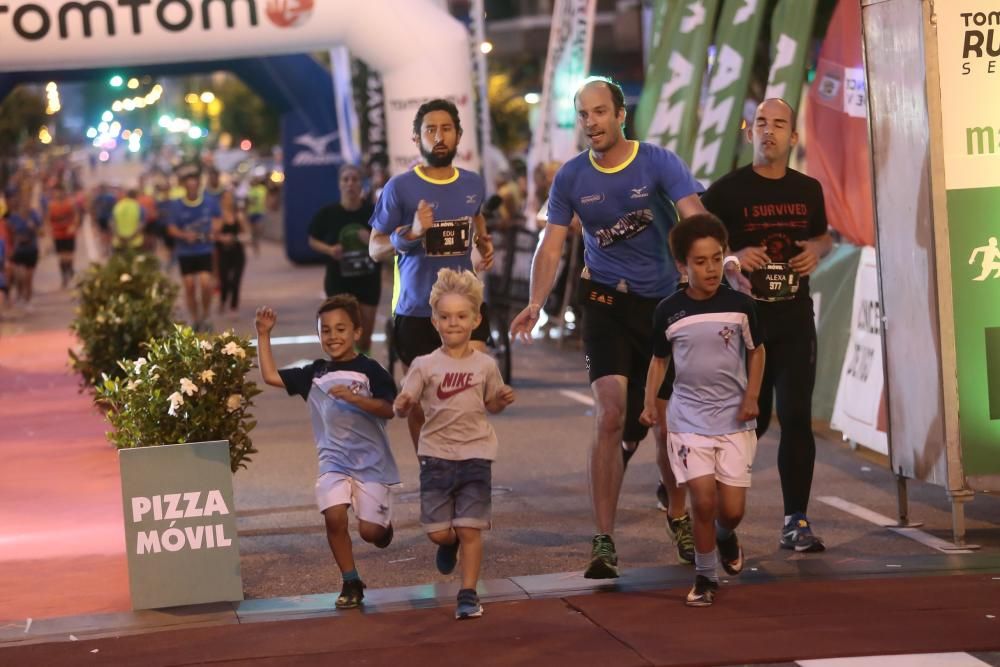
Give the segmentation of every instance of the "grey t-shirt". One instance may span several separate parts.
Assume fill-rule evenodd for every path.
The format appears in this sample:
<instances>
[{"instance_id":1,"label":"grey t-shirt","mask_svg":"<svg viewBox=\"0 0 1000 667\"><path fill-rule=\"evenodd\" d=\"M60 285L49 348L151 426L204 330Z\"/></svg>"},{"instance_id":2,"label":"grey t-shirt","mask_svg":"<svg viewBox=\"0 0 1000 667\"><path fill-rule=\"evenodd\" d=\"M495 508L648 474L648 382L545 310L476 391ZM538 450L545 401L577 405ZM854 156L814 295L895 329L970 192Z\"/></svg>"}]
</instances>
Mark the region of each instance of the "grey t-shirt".
<instances>
[{"instance_id":1,"label":"grey t-shirt","mask_svg":"<svg viewBox=\"0 0 1000 667\"><path fill-rule=\"evenodd\" d=\"M654 355L660 359L671 355L676 374L668 409L667 424L670 432L706 435L726 435L756 428L756 420L743 421L738 418L739 410L747 386L746 353L762 343L762 336L752 298L722 285L714 296L705 300L694 300L681 289L660 302L654 314Z\"/></svg>"},{"instance_id":2,"label":"grey t-shirt","mask_svg":"<svg viewBox=\"0 0 1000 667\"><path fill-rule=\"evenodd\" d=\"M496 460L498 442L494 429L487 419L485 403L497 395L504 384L494 358L477 351L459 360L446 354L440 348L429 354L418 357L414 360L404 381L401 393L420 401L426 417L418 442L418 455L453 460L483 459Z\"/></svg>"},{"instance_id":3,"label":"grey t-shirt","mask_svg":"<svg viewBox=\"0 0 1000 667\"><path fill-rule=\"evenodd\" d=\"M385 432L385 421L353 405L328 395L334 385L346 385L357 395L385 400L391 404L396 394L394 381L379 363L361 354L350 361L317 360L305 367L282 369L279 373L289 394L301 396L308 402L319 459L319 474L330 472L342 473L364 482L378 482L391 485L400 483L399 474Z\"/></svg>"}]
</instances>

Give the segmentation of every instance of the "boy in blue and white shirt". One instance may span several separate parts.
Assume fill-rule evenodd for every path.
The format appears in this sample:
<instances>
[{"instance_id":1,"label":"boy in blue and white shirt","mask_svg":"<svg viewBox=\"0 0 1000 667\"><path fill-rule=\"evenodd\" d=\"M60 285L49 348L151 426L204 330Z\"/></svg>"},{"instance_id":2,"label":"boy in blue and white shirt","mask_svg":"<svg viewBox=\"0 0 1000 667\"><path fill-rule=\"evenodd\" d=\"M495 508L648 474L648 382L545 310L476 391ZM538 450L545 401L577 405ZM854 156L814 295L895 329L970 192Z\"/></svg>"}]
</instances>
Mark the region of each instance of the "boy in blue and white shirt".
<instances>
[{"instance_id":1,"label":"boy in blue and white shirt","mask_svg":"<svg viewBox=\"0 0 1000 667\"><path fill-rule=\"evenodd\" d=\"M718 587L717 563L720 559L726 572L734 576L743 569L743 552L734 531L743 517L756 446L755 421L765 356L753 299L722 284L727 230L712 214L700 214L679 222L670 233L671 252L689 280L688 286L660 302L653 317L653 355L647 373L643 423L655 424L663 418L656 409L656 393L672 360L676 373L666 418L670 464L678 484L687 486L692 507L696 578L685 602L690 606L711 606Z\"/></svg>"},{"instance_id":2,"label":"boy in blue and white shirt","mask_svg":"<svg viewBox=\"0 0 1000 667\"><path fill-rule=\"evenodd\" d=\"M278 370L271 350L270 333L278 318L269 307L258 308L256 315L259 363L264 383L286 389L290 395L299 395L308 402L319 459L319 475L316 485L317 505L324 516L328 542L345 581L335 607L342 609L358 607L362 603L364 586L356 569L348 528L347 508L352 507L358 519L358 531L362 539L380 548L388 547L394 535L390 515L390 486L400 483L398 471L385 432L385 420L393 416L392 404L396 396L395 382L378 362L356 352L355 347L361 336L361 317L358 302L352 295L342 294L328 298L318 309L317 320L320 343L330 359L319 359L304 367Z\"/></svg>"}]
</instances>

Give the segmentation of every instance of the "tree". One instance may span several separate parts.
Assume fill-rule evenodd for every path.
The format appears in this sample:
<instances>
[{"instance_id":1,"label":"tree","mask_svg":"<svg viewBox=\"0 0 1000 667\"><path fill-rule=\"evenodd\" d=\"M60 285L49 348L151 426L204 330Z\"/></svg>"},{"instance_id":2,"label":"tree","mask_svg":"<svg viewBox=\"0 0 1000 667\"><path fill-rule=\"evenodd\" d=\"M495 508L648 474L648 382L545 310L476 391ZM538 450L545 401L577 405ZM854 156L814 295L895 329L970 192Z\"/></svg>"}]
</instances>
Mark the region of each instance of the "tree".
<instances>
[{"instance_id":1,"label":"tree","mask_svg":"<svg viewBox=\"0 0 1000 667\"><path fill-rule=\"evenodd\" d=\"M37 136L39 130L45 123L46 117L45 113L46 103L43 97L33 90L19 85L0 105L0 156L11 157L17 154L22 142L28 138Z\"/></svg>"},{"instance_id":2,"label":"tree","mask_svg":"<svg viewBox=\"0 0 1000 667\"><path fill-rule=\"evenodd\" d=\"M216 86L214 90L216 96L222 103L222 109L219 119L221 128L231 134L237 142L245 138L250 139L254 146L263 151L268 151L280 141L280 135L278 114L236 76L226 76L221 84Z\"/></svg>"}]
</instances>

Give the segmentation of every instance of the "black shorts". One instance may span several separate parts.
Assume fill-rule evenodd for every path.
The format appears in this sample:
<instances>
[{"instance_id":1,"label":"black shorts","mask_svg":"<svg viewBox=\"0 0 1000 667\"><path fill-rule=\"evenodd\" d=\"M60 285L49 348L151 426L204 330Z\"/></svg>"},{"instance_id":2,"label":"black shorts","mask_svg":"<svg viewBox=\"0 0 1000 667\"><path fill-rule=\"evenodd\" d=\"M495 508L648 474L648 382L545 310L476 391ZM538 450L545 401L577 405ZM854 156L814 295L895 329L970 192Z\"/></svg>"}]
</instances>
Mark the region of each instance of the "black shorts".
<instances>
[{"instance_id":1,"label":"black shorts","mask_svg":"<svg viewBox=\"0 0 1000 667\"><path fill-rule=\"evenodd\" d=\"M409 366L416 357L429 354L441 346L441 338L431 321L431 317L421 317L401 315L395 315L393 323L393 338L392 343L400 360L404 365ZM490 341L490 329L486 307L484 303L480 309L482 319L480 324L472 333L471 339L485 343Z\"/></svg>"},{"instance_id":2,"label":"black shorts","mask_svg":"<svg viewBox=\"0 0 1000 667\"><path fill-rule=\"evenodd\" d=\"M377 306L381 295L381 270L366 276L343 277L338 274L331 275L328 271L324 281L325 292L328 297L337 294L346 293L355 296L362 305Z\"/></svg>"},{"instance_id":3,"label":"black shorts","mask_svg":"<svg viewBox=\"0 0 1000 667\"><path fill-rule=\"evenodd\" d=\"M213 258L212 254L202 254L200 255L177 256L180 272L182 276L204 272L211 273L213 269Z\"/></svg>"},{"instance_id":4,"label":"black shorts","mask_svg":"<svg viewBox=\"0 0 1000 667\"><path fill-rule=\"evenodd\" d=\"M36 249L24 250L16 250L11 257L11 262L16 265L25 267L31 269L33 269L37 266L39 255L37 248Z\"/></svg>"},{"instance_id":5,"label":"black shorts","mask_svg":"<svg viewBox=\"0 0 1000 667\"><path fill-rule=\"evenodd\" d=\"M583 316L582 335L590 383L609 374L627 377L626 415L623 441L638 442L646 436L648 429L638 421L644 404L645 384L653 346L653 316L660 299L619 292L613 288L581 278L579 292ZM672 372L669 371L658 393L659 398L668 398L672 389Z\"/></svg>"},{"instance_id":6,"label":"black shorts","mask_svg":"<svg viewBox=\"0 0 1000 667\"><path fill-rule=\"evenodd\" d=\"M71 253L75 251L76 243L75 245L76 238L69 238L67 239L54 239L54 246L57 253Z\"/></svg>"},{"instance_id":7,"label":"black shorts","mask_svg":"<svg viewBox=\"0 0 1000 667\"><path fill-rule=\"evenodd\" d=\"M97 225L100 230L107 233L110 229L110 217L107 218L99 217L96 220Z\"/></svg>"}]
</instances>

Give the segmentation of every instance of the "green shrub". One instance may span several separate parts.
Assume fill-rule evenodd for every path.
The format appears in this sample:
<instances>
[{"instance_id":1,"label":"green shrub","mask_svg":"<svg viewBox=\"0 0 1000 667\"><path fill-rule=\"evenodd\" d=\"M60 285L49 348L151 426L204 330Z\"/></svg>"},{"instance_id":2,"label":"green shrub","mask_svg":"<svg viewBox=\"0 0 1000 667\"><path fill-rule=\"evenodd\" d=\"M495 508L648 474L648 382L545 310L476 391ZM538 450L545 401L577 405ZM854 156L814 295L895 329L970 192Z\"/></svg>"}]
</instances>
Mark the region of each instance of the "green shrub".
<instances>
[{"instance_id":1,"label":"green shrub","mask_svg":"<svg viewBox=\"0 0 1000 667\"><path fill-rule=\"evenodd\" d=\"M178 292L178 287L160 271L155 257L131 252L114 253L104 265L92 264L78 281L78 304L75 318L70 327L83 345L80 353L69 351L72 367L82 375L84 387L89 388L101 382L103 376L120 377L123 373L118 364L119 359L132 360L140 356L140 346L143 342L170 334L172 327L172 311Z\"/></svg>"},{"instance_id":2,"label":"green shrub","mask_svg":"<svg viewBox=\"0 0 1000 667\"><path fill-rule=\"evenodd\" d=\"M170 335L144 343L144 356L120 362L121 377L107 377L96 388L96 401L108 408L107 417L116 430L109 435L118 449L202 441L229 440L231 467L234 472L251 460L250 455L256 453L248 433L257 425L249 412L254 397L261 391L248 376L254 366L255 351L248 339L229 331L220 334L198 335L188 326L175 325Z\"/></svg>"}]
</instances>

